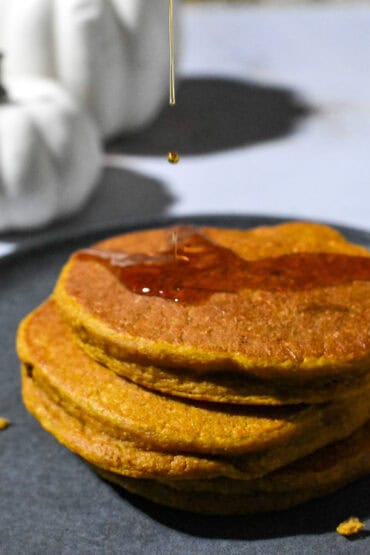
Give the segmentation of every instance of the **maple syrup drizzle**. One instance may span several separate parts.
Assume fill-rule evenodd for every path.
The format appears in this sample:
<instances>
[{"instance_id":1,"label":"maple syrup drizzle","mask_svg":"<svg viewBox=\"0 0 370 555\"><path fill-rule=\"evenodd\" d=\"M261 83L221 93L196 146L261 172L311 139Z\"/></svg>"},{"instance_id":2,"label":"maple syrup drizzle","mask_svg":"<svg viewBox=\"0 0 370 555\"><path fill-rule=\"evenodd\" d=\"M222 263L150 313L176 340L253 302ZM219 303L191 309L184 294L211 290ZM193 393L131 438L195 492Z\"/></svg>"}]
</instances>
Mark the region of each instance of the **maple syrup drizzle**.
<instances>
[{"instance_id":1,"label":"maple syrup drizzle","mask_svg":"<svg viewBox=\"0 0 370 555\"><path fill-rule=\"evenodd\" d=\"M169 74L170 78L169 83L169 106L174 107L176 103L175 76L175 56L174 33L173 3L173 0L169 0L168 10L169 18L168 16L169 24L169 46L170 68ZM172 150L168 152L167 158L169 163L174 164L178 164L180 157L177 151Z\"/></svg>"},{"instance_id":2,"label":"maple syrup drizzle","mask_svg":"<svg viewBox=\"0 0 370 555\"><path fill-rule=\"evenodd\" d=\"M173 9L173 0L169 0L169 5L168 9L169 17L169 43L170 65L170 78L169 99L169 103L172 107L176 104L175 85L175 65L174 42L174 32Z\"/></svg>"},{"instance_id":3,"label":"maple syrup drizzle","mask_svg":"<svg viewBox=\"0 0 370 555\"><path fill-rule=\"evenodd\" d=\"M317 253L303 252L263 258L255 260L246 260L238 256L234 251L214 243L193 227L180 227L171 232L169 248L155 255L135 254L97 249L86 249L73 255L83 260L92 259L105 265L127 288L136 294L159 297L177 302L192 303L199 303L206 300L214 293L236 293L243 289L257 289L271 291L296 291L341 285L358 281L370 281L370 257L348 255L336 253Z\"/></svg>"}]
</instances>

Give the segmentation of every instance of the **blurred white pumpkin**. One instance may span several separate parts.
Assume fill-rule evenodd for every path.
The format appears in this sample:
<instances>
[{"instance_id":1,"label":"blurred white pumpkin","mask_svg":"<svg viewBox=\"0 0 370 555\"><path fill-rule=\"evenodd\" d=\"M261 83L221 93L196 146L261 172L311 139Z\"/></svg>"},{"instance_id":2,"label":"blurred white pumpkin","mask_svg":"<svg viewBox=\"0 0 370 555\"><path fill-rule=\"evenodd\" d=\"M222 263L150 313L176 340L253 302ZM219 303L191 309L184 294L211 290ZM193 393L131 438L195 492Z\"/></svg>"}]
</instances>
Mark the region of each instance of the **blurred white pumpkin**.
<instances>
[{"instance_id":1,"label":"blurred white pumpkin","mask_svg":"<svg viewBox=\"0 0 370 555\"><path fill-rule=\"evenodd\" d=\"M0 89L0 231L30 229L44 225L59 217L71 214L82 206L95 186L101 167L101 152L97 130L89 117L83 114L73 99L57 84L48 80L37 78L13 78L6 81L4 89Z\"/></svg>"},{"instance_id":2,"label":"blurred white pumpkin","mask_svg":"<svg viewBox=\"0 0 370 555\"><path fill-rule=\"evenodd\" d=\"M168 0L0 0L0 47L6 55L6 72L12 74L28 74L50 77L59 81L81 104L93 116L104 138L124 131L131 131L141 127L152 120L168 95Z\"/></svg>"}]
</instances>

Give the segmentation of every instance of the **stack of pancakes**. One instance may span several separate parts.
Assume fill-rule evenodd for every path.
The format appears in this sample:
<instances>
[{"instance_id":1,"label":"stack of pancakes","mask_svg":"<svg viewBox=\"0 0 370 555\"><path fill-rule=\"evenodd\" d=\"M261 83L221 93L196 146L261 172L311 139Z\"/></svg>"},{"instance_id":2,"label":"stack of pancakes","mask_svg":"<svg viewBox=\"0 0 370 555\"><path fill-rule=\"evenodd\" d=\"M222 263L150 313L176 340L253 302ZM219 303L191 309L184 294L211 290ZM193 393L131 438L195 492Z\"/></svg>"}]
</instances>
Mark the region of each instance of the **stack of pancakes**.
<instances>
[{"instance_id":1,"label":"stack of pancakes","mask_svg":"<svg viewBox=\"0 0 370 555\"><path fill-rule=\"evenodd\" d=\"M147 498L169 506L205 513L249 513L282 509L328 493L370 472L370 252L348 242L336 231L326 226L298 222L243 231L211 228L161 229L132 233L108 239L83 252L75 253L64 267L52 296L22 322L18 335L18 353L22 362L23 396L27 408L59 441L90 463L105 478Z\"/></svg>"}]
</instances>

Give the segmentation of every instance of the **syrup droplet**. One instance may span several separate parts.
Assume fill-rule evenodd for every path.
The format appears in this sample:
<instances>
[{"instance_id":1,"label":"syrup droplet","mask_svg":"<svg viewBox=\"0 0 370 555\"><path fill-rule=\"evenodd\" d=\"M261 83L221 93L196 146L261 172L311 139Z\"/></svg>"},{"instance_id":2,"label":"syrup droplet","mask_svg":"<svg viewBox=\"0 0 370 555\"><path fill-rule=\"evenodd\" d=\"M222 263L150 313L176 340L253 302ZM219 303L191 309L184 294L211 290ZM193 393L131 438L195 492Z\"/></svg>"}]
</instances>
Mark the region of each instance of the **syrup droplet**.
<instances>
[{"instance_id":1,"label":"syrup droplet","mask_svg":"<svg viewBox=\"0 0 370 555\"><path fill-rule=\"evenodd\" d=\"M168 154L168 162L172 164L176 164L179 162L180 158L180 157L177 151L170 151Z\"/></svg>"},{"instance_id":2,"label":"syrup droplet","mask_svg":"<svg viewBox=\"0 0 370 555\"><path fill-rule=\"evenodd\" d=\"M236 293L243 289L257 289L271 291L296 291L341 285L358 281L370 281L370 257L348 255L336 253L317 253L303 252L263 258L255 260L246 260L238 256L234 251L214 243L196 229L189 227L180 227L170 233L168 249L155 255L137 254L129 254L96 249L86 249L75 254L80 259L93 259L107 266L129 290L140 295L155 296L178 302L197 303L207 300L214 293Z\"/></svg>"}]
</instances>

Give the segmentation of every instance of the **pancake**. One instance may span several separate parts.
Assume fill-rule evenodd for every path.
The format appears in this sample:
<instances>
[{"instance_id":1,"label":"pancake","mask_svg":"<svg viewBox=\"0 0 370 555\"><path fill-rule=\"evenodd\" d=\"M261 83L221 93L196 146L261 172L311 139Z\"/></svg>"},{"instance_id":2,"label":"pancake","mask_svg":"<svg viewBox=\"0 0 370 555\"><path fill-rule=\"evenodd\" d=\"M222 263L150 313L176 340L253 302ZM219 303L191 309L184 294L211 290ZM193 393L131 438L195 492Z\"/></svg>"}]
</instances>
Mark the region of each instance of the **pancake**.
<instances>
[{"instance_id":1,"label":"pancake","mask_svg":"<svg viewBox=\"0 0 370 555\"><path fill-rule=\"evenodd\" d=\"M177 480L160 479L159 481L169 487L182 491L207 491L225 494L236 494L245 492L272 493L286 493L301 490L319 491L327 486L340 487L370 472L370 422L367 423L348 438L322 448L310 455L257 479L251 480L242 480L223 478L200 480L195 479L189 480Z\"/></svg>"},{"instance_id":2,"label":"pancake","mask_svg":"<svg viewBox=\"0 0 370 555\"><path fill-rule=\"evenodd\" d=\"M191 479L203 473L211 478L223 473L226 466L220 461L181 455L173 456L141 449L129 442L116 440L68 415L63 409L51 400L24 370L22 377L24 402L29 411L38 419L45 429L49 431L62 443L89 462L105 478L133 492L160 503L187 510L216 514L239 513L249 513L283 509L335 490L369 472L370 460L368 456L370 439L370 422L346 440L323 449L300 461L258 480L242 481L238 480L212 479L200 481ZM176 480L187 476L188 480Z\"/></svg>"},{"instance_id":3,"label":"pancake","mask_svg":"<svg viewBox=\"0 0 370 555\"><path fill-rule=\"evenodd\" d=\"M93 345L76 335L75 339L89 356L115 372L119 375L149 389L171 395L198 401L247 405L285 405L322 403L349 397L366 389L370 389L370 372L358 372L349 376L330 377L326 380L301 380L299 375L290 378L270 380L252 375L234 372L212 372L200 374L189 369L177 368L160 368L151 364L140 364L112 357L98 345Z\"/></svg>"},{"instance_id":4,"label":"pancake","mask_svg":"<svg viewBox=\"0 0 370 555\"><path fill-rule=\"evenodd\" d=\"M346 388L358 388L362 380L368 382L370 367L370 280L369 251L346 241L338 232L326 226L306 223L290 223L272 227L263 227L247 231L207 228L185 232L185 239L177 245L188 253L195 238L197 242L194 254L207 262L207 248L223 254L213 270L218 272L211 292L201 285L197 292L205 297L194 303L136 293L107 265L105 257L131 256L131 272L135 272L133 260L148 257L156 260L173 249L177 258L176 248L171 246L171 236L184 233L182 229L161 229L127 234L101 242L94 247L104 257L74 255L64 268L54 291L54 298L63 314L90 354L120 373L121 361L130 361L148 368L181 369L186 379L188 369L200 377L213 372L242 374L261 381L261 394L252 394L250 401L255 403L258 396L263 397L263 382L268 382L275 388L293 388L292 401L307 400L303 392L300 400L298 391L308 384L309 400L321 401L327 398L322 392L334 385L328 396L345 393ZM217 284L223 271L222 256L240 265L248 263L251 269L246 287L241 283L229 291ZM226 263L224 268L232 283L235 276ZM127 368L127 377L135 378L135 367ZM195 285L187 284L181 292L195 291ZM270 387L266 387L265 395L276 398ZM210 280L207 266L202 278ZM210 384L206 398L213 400L212 396ZM191 388L191 384L181 392L186 396ZM154 388L158 372L153 380L147 379ZM226 400L234 403L232 393ZM337 386L344 378L345 386ZM358 267L366 270L359 274Z\"/></svg>"},{"instance_id":5,"label":"pancake","mask_svg":"<svg viewBox=\"0 0 370 555\"><path fill-rule=\"evenodd\" d=\"M234 494L225 494L209 491L179 491L162 482L142 479L133 479L103 470L95 469L102 478L150 501L173 508L191 512L212 515L232 515L241 514L248 515L279 511L291 508L316 498L330 494L346 484L328 484L313 491L308 489L296 490L286 493L257 493L253 492Z\"/></svg>"},{"instance_id":6,"label":"pancake","mask_svg":"<svg viewBox=\"0 0 370 555\"><path fill-rule=\"evenodd\" d=\"M88 422L114 438L135 442L136 446L172 453L187 453L227 457L229 467L233 469L233 476L238 475L244 478L260 476L312 452L325 445L344 438L366 422L370 416L369 391L348 399L322 405L287 407L239 407L185 402L146 390L118 376L89 358L73 340L73 334L56 310L53 301L49 301L24 320L18 335L18 352L23 364L37 386L42 388L52 400L62 406L65 411L83 422Z\"/></svg>"},{"instance_id":7,"label":"pancake","mask_svg":"<svg viewBox=\"0 0 370 555\"><path fill-rule=\"evenodd\" d=\"M45 430L49 432L61 443L73 452L79 455L91 464L110 471L133 477L158 478L164 477L185 478L207 478L223 475L234 474L231 465L204 457L193 457L189 455L161 453L145 449L141 449L132 442L112 437L100 429L89 425L66 412L58 403L50 399L43 389L36 385L27 373L27 369L22 368L22 394L24 403L29 412L38 420Z\"/></svg>"}]
</instances>

